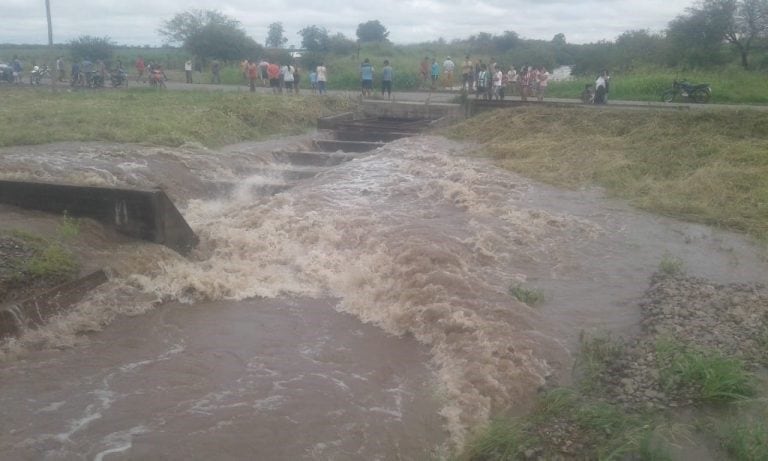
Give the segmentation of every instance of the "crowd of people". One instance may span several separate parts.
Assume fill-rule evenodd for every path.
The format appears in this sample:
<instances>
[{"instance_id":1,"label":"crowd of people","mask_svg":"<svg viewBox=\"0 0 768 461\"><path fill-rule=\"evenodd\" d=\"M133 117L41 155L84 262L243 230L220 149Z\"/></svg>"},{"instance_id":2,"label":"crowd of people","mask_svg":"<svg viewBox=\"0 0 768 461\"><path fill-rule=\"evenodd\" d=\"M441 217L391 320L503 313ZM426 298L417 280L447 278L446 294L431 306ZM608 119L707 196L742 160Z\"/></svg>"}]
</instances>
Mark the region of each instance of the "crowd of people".
<instances>
[{"instance_id":1,"label":"crowd of people","mask_svg":"<svg viewBox=\"0 0 768 461\"><path fill-rule=\"evenodd\" d=\"M551 74L544 66L523 65L519 70L512 65L499 64L493 56L485 63L482 58L474 60L468 55L457 65L449 55L440 64L436 58L427 56L420 62L418 70L422 89L458 90L470 94L474 94L476 99L502 100L511 95L517 96L524 101L533 98L542 101L546 94ZM282 62L270 62L265 58L241 60L240 67L243 79L249 86L251 91L256 91L257 86L270 87L275 94L299 94L302 73L295 59L286 59ZM85 59L71 63L70 82L72 86L95 87L103 86L109 78L115 86L128 81L128 74L118 59L111 68L104 61ZM389 60L383 60L379 73L369 58L364 58L359 67L360 90L363 97L371 97L374 91L374 79L379 82L382 97L391 98L394 87L395 71ZM151 61L147 62L140 56L133 62L136 73L135 80L163 87L167 78L162 65ZM585 103L603 104L607 102L610 80L608 72L604 69L593 84L586 85L581 97ZM315 94L327 94L328 72L326 65L322 62L309 70L307 75L311 90ZM51 77L59 82L64 82L67 78L64 57L58 56ZM222 62L213 59L210 63L210 84L221 84ZM23 64L15 55L10 63L13 71L13 81L20 83L22 78ZM193 59L187 59L184 65L186 83L193 83Z\"/></svg>"}]
</instances>

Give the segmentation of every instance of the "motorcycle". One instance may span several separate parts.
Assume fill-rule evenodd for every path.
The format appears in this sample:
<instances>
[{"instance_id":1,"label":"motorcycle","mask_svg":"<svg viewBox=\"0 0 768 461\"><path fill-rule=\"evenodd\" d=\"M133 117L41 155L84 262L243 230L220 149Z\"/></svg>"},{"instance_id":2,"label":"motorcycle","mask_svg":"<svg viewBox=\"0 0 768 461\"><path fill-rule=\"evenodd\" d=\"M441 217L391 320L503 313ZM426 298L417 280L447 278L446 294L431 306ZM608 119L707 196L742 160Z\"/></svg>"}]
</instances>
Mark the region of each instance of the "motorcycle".
<instances>
[{"instance_id":1,"label":"motorcycle","mask_svg":"<svg viewBox=\"0 0 768 461\"><path fill-rule=\"evenodd\" d=\"M686 81L680 81L674 80L672 88L665 91L662 96L662 100L667 103L672 102L677 98L679 98L696 103L707 103L711 96L711 89L710 85L706 83L702 84L692 84Z\"/></svg>"},{"instance_id":2,"label":"motorcycle","mask_svg":"<svg viewBox=\"0 0 768 461\"><path fill-rule=\"evenodd\" d=\"M90 81L88 83L89 87L94 88L103 88L105 83L104 78L102 75L97 72L93 72L90 77Z\"/></svg>"},{"instance_id":3,"label":"motorcycle","mask_svg":"<svg viewBox=\"0 0 768 461\"><path fill-rule=\"evenodd\" d=\"M50 72L47 65L40 66L34 66L30 74L30 85L39 85L42 83L42 79L50 77Z\"/></svg>"},{"instance_id":4,"label":"motorcycle","mask_svg":"<svg viewBox=\"0 0 768 461\"><path fill-rule=\"evenodd\" d=\"M13 71L12 66L2 63L0 63L0 82L5 81L9 83L13 83L14 81Z\"/></svg>"},{"instance_id":5,"label":"motorcycle","mask_svg":"<svg viewBox=\"0 0 768 461\"><path fill-rule=\"evenodd\" d=\"M118 69L113 72L110 76L112 87L128 86L128 74L122 69Z\"/></svg>"}]
</instances>

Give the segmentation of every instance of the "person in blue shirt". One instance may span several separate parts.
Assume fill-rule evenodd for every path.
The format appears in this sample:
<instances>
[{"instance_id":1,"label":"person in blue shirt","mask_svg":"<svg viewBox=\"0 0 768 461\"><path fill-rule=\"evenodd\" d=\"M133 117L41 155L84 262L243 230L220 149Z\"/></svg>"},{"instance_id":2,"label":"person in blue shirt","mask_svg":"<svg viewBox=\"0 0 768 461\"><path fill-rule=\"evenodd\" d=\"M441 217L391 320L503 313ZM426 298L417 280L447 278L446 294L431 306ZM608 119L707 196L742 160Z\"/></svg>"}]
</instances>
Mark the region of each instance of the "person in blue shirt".
<instances>
[{"instance_id":1,"label":"person in blue shirt","mask_svg":"<svg viewBox=\"0 0 768 461\"><path fill-rule=\"evenodd\" d=\"M386 91L388 99L391 99L392 85L394 73L393 69L388 60L384 60L384 66L382 70L382 74L381 91L383 97Z\"/></svg>"},{"instance_id":2,"label":"person in blue shirt","mask_svg":"<svg viewBox=\"0 0 768 461\"><path fill-rule=\"evenodd\" d=\"M373 78L374 68L367 57L363 62L360 67L360 73L362 84L362 93L363 97L371 95L373 86Z\"/></svg>"},{"instance_id":3,"label":"person in blue shirt","mask_svg":"<svg viewBox=\"0 0 768 461\"><path fill-rule=\"evenodd\" d=\"M438 64L434 58L432 60L431 68L431 72L432 88L433 90L436 86L438 82L440 74L440 69Z\"/></svg>"}]
</instances>

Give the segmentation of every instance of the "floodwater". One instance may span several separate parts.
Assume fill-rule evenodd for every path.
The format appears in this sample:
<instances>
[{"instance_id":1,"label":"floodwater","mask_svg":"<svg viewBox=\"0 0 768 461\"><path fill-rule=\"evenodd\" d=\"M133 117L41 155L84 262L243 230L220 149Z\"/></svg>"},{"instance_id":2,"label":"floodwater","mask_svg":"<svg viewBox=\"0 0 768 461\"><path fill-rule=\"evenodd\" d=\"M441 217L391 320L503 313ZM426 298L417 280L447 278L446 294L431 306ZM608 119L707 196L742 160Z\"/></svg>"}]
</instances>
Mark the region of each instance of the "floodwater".
<instances>
[{"instance_id":1,"label":"floodwater","mask_svg":"<svg viewBox=\"0 0 768 461\"><path fill-rule=\"evenodd\" d=\"M763 251L737 235L639 212L602 196L598 190L563 191L527 180L467 154L470 148L438 137L419 137L392 142L368 156L327 168L287 163L271 152L282 147L301 149L306 139L243 144L213 152L194 145L173 149L130 145L72 144L0 150L0 176L57 178L94 184L137 185L160 184L175 199L202 242L190 259L150 244L98 238L89 257L110 262L116 271L111 281L82 302L72 314L2 346L0 368L0 457L4 459L414 459L433 459L462 444L471 428L485 422L496 411L524 411L542 384L567 382L580 330L607 329L630 335L637 326L639 305L649 277L665 255L682 259L689 273L721 281L764 281L768 270ZM545 293L543 305L529 307L510 296L509 287L521 284ZM33 213L15 212L14 221L31 221Z\"/></svg>"}]
</instances>

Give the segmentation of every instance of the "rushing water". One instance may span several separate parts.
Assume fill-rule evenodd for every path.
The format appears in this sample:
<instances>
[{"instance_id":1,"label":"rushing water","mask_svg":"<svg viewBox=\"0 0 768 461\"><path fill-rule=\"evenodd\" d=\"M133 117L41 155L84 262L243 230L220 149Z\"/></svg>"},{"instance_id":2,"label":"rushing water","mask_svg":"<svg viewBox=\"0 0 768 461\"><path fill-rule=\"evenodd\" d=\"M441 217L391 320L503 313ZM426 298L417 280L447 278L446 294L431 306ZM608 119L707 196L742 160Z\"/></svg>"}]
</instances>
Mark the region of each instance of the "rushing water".
<instances>
[{"instance_id":1,"label":"rushing water","mask_svg":"<svg viewBox=\"0 0 768 461\"><path fill-rule=\"evenodd\" d=\"M488 420L493 411L525 409L541 384L566 381L579 331L600 327L630 333L638 321L637 303L664 253L683 259L691 273L723 281L759 281L768 271L759 251L738 236L640 213L601 197L598 191L565 192L538 184L494 167L490 162L465 156L467 147L435 137L420 137L393 142L366 157L326 169L280 163L270 153L278 144L243 144L214 153L193 145L177 149L98 145L59 145L32 152L19 149L0 152L4 175L15 177L44 176L80 182L144 185L157 181L184 206L183 213L201 238L200 246L188 260L150 244L104 242L102 248L120 268L112 282L93 293L75 312L4 346L5 361L0 366L0 455L12 459L426 459L463 442L469 429ZM512 298L508 289L518 283L541 290L547 298L542 306L530 307ZM105 329L82 337L77 331L96 330Z\"/></svg>"}]
</instances>

